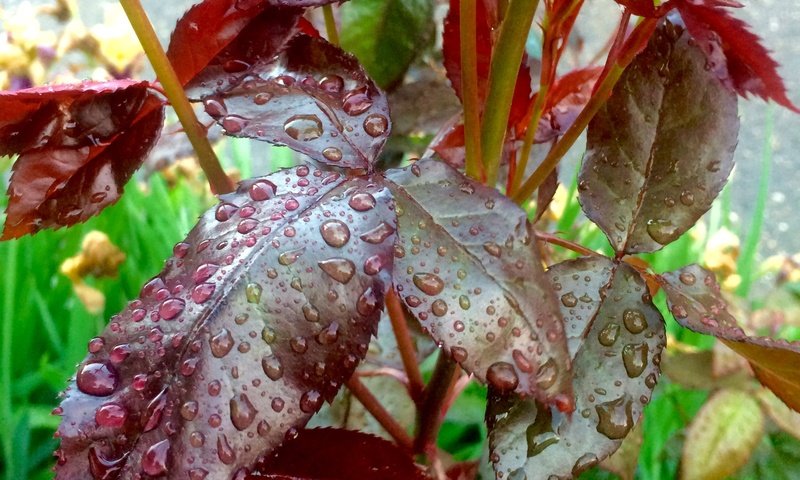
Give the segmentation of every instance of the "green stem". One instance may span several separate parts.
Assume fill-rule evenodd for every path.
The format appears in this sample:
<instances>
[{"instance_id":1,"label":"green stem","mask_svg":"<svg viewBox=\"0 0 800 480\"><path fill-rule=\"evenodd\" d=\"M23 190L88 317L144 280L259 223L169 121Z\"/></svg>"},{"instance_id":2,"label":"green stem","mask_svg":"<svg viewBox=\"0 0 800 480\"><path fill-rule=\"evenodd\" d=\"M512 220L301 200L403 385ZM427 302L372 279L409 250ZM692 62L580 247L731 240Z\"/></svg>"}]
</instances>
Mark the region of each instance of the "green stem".
<instances>
[{"instance_id":1,"label":"green stem","mask_svg":"<svg viewBox=\"0 0 800 480\"><path fill-rule=\"evenodd\" d=\"M3 453L3 460L5 464L5 478L9 480L13 479L20 473L14 449L13 435L15 422L13 417L11 391L12 387L12 352L14 321L14 302L17 298L15 290L17 283L17 263L19 242L11 241L8 245L7 255L4 259L4 284L6 288L4 295L4 311L2 317L2 338L0 342L0 424L5 434L2 439Z\"/></svg>"},{"instance_id":2,"label":"green stem","mask_svg":"<svg viewBox=\"0 0 800 480\"><path fill-rule=\"evenodd\" d=\"M496 185L499 165L502 155L509 114L519 69L528 35L539 0L510 0L507 11L512 13L506 16L501 26L498 40L491 62L488 90L481 134L481 144L487 184L491 186Z\"/></svg>"},{"instance_id":3,"label":"green stem","mask_svg":"<svg viewBox=\"0 0 800 480\"><path fill-rule=\"evenodd\" d=\"M443 407L449 397L448 393L456 379L456 375L458 366L448 353L442 350L439 354L432 378L426 387L422 406L418 411L417 431L414 442L415 453L424 453L430 445L434 443L441 423Z\"/></svg>"},{"instance_id":4,"label":"green stem","mask_svg":"<svg viewBox=\"0 0 800 480\"><path fill-rule=\"evenodd\" d=\"M332 5L328 4L322 7L328 41L332 44L337 46L340 44L340 40L333 12Z\"/></svg>"},{"instance_id":5,"label":"green stem","mask_svg":"<svg viewBox=\"0 0 800 480\"><path fill-rule=\"evenodd\" d=\"M167 57L149 20L146 13L138 0L118 0L121 5L145 52L163 88L164 93L172 106L185 132L197 155L200 166L206 175L213 192L217 194L229 193L235 189L233 183L223 170L203 128L198 121L179 80Z\"/></svg>"},{"instance_id":6,"label":"green stem","mask_svg":"<svg viewBox=\"0 0 800 480\"><path fill-rule=\"evenodd\" d=\"M466 175L479 180L484 180L483 166L481 162L480 113L480 105L478 87L476 33L476 0L460 0L460 35L461 81L462 102L464 109L465 161Z\"/></svg>"},{"instance_id":7,"label":"green stem","mask_svg":"<svg viewBox=\"0 0 800 480\"><path fill-rule=\"evenodd\" d=\"M511 196L516 192L520 185L524 176L537 129L544 111L545 100L550 86L546 84L540 84L540 89L536 96L536 99L533 106L531 118L527 128L517 165L512 181L511 186L507 194Z\"/></svg>"}]
</instances>

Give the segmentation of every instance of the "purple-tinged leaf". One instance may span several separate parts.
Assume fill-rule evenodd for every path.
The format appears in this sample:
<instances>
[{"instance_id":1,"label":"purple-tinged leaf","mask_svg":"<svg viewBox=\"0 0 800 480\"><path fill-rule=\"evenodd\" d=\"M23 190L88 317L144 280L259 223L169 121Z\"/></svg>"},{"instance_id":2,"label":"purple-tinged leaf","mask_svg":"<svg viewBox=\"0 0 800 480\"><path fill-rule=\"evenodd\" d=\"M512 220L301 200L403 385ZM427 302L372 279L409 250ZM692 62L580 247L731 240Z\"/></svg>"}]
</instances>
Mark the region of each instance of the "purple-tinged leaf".
<instances>
[{"instance_id":1,"label":"purple-tinged leaf","mask_svg":"<svg viewBox=\"0 0 800 480\"><path fill-rule=\"evenodd\" d=\"M269 479L279 479L372 480L425 480L429 478L420 467L415 464L411 455L396 445L376 436L360 432L333 428L301 430L296 438L289 440L264 461L259 463L256 473L247 477L246 480Z\"/></svg>"},{"instance_id":2,"label":"purple-tinged leaf","mask_svg":"<svg viewBox=\"0 0 800 480\"><path fill-rule=\"evenodd\" d=\"M330 401L366 353L371 334L375 332L385 291L391 280L393 234L395 220L390 193L367 178L346 179L336 174L303 166L243 182L236 193L222 196L220 205L205 213L184 242L178 243L163 272L143 286L141 297L112 319L107 329L89 344L89 356L82 362L61 406L64 417L58 432L62 440L57 468L57 479L84 479L90 471L95 478L137 478L141 473L173 479L196 478L231 478L235 471L252 466L256 458L278 445L292 429L302 427L324 400Z\"/></svg>"},{"instance_id":3,"label":"purple-tinged leaf","mask_svg":"<svg viewBox=\"0 0 800 480\"><path fill-rule=\"evenodd\" d=\"M587 150L579 176L579 199L588 217L600 226L617 252L633 253L654 251L673 241L690 228L709 208L723 186L732 168L738 128L737 99L706 67L706 57L680 27L665 22L657 29L648 46L624 72L611 97L589 124Z\"/></svg>"},{"instance_id":4,"label":"purple-tinged leaf","mask_svg":"<svg viewBox=\"0 0 800 480\"><path fill-rule=\"evenodd\" d=\"M9 199L2 240L35 233L43 228L58 228L83 222L117 201L122 193L125 185L157 140L163 123L163 100L151 90L148 82L120 80L109 82L87 82L79 84L32 88L13 92L0 92L0 155L20 154L14 165L8 192Z\"/></svg>"},{"instance_id":5,"label":"purple-tinged leaf","mask_svg":"<svg viewBox=\"0 0 800 480\"><path fill-rule=\"evenodd\" d=\"M322 39L299 34L290 41L277 60L272 63L260 64L250 70L250 76L237 86L204 99L206 111L219 122L229 135L256 139L286 145L323 163L340 167L370 170L390 132L389 108L384 93L372 82L354 57Z\"/></svg>"},{"instance_id":6,"label":"purple-tinged leaf","mask_svg":"<svg viewBox=\"0 0 800 480\"><path fill-rule=\"evenodd\" d=\"M558 293L573 356L574 387L576 411L569 417L532 399L491 395L487 409L490 449L498 478L526 478L530 480L557 478L571 478L612 454L638 421L658 379L660 356L666 341L663 319L652 303L645 282L631 266L598 256L581 258L561 263L550 268L547 273L553 287Z\"/></svg>"},{"instance_id":7,"label":"purple-tinged leaf","mask_svg":"<svg viewBox=\"0 0 800 480\"><path fill-rule=\"evenodd\" d=\"M442 162L426 159L401 170L387 172L388 185L395 198L398 217L398 238L395 251L394 285L405 304L428 332L463 368L502 391L534 396L547 403L559 403L562 409L571 407L562 401L570 395L570 370L567 350L556 300L544 276L537 247L530 233L525 212L495 190L476 183Z\"/></svg>"},{"instance_id":8,"label":"purple-tinged leaf","mask_svg":"<svg viewBox=\"0 0 800 480\"><path fill-rule=\"evenodd\" d=\"M662 286L667 296L668 304L671 312L678 323L696 332L714 336L723 341L730 348L747 359L759 381L773 392L793 410L800 412L800 343L761 337L749 336L740 328L736 320L727 310L727 304L722 296L714 274L697 265L689 265L679 270L662 274Z\"/></svg>"}]
</instances>

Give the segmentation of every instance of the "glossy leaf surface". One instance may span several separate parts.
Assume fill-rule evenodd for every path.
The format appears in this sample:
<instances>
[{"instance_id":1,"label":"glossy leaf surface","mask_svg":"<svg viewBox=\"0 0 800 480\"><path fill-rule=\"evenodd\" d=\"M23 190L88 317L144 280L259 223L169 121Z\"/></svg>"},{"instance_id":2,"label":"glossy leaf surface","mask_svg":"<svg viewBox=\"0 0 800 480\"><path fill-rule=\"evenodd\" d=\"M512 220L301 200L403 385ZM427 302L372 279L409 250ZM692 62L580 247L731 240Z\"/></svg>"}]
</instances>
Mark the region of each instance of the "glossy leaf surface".
<instances>
[{"instance_id":1,"label":"glossy leaf surface","mask_svg":"<svg viewBox=\"0 0 800 480\"><path fill-rule=\"evenodd\" d=\"M504 391L536 396L549 404L570 392L569 361L559 311L542 271L538 250L529 231L525 212L495 190L474 182L442 162L424 159L403 170L391 170L386 175L397 205L398 237L395 253L394 283L400 297L433 338L468 372Z\"/></svg>"},{"instance_id":2,"label":"glossy leaf surface","mask_svg":"<svg viewBox=\"0 0 800 480\"><path fill-rule=\"evenodd\" d=\"M588 217L600 226L617 252L633 253L654 251L675 240L693 225L709 208L723 186L732 168L738 128L737 99L705 66L707 61L702 51L691 43L689 35L680 28L667 22L658 28L647 47L624 72L611 97L589 124L587 150L579 175L579 196L581 204Z\"/></svg>"},{"instance_id":3,"label":"glossy leaf surface","mask_svg":"<svg viewBox=\"0 0 800 480\"><path fill-rule=\"evenodd\" d=\"M756 376L762 384L769 388L791 408L800 412L800 344L763 337L750 337L739 326L735 319L729 312L713 274L697 265L689 265L679 270L664 274L662 286L667 295L668 304L675 319L683 326L697 332L715 336L721 340L729 347L749 361Z\"/></svg>"},{"instance_id":4,"label":"glossy leaf surface","mask_svg":"<svg viewBox=\"0 0 800 480\"><path fill-rule=\"evenodd\" d=\"M711 69L740 95L746 97L751 94L773 101L795 112L800 113L800 109L787 97L786 88L777 70L779 65L772 57L770 51L763 46L762 39L751 31L748 24L734 17L726 7L743 6L737 2L712 0L701 1L681 0L675 3L689 31L701 46L705 47Z\"/></svg>"},{"instance_id":5,"label":"glossy leaf surface","mask_svg":"<svg viewBox=\"0 0 800 480\"><path fill-rule=\"evenodd\" d=\"M762 437L764 428L764 416L756 399L748 393L740 390L721 390L712 395L693 420L688 429L681 462L681 479L714 480L729 477L748 461Z\"/></svg>"},{"instance_id":6,"label":"glossy leaf surface","mask_svg":"<svg viewBox=\"0 0 800 480\"><path fill-rule=\"evenodd\" d=\"M296 438L289 440L264 461L260 462L257 468L259 473L246 477L251 480L289 478L293 479L362 480L425 480L429 478L413 461L406 451L396 445L376 436L355 431L330 428L301 430Z\"/></svg>"},{"instance_id":7,"label":"glossy leaf surface","mask_svg":"<svg viewBox=\"0 0 800 480\"><path fill-rule=\"evenodd\" d=\"M569 417L530 398L490 396L487 415L490 432L490 449L498 478L525 478L529 480L571 477L594 465L614 452L638 421L657 381L661 351L666 341L663 320L651 301L644 281L634 269L624 263L615 263L604 257L585 257L553 265L547 273L554 289L558 292L568 334L573 363L576 411Z\"/></svg>"},{"instance_id":8,"label":"glossy leaf surface","mask_svg":"<svg viewBox=\"0 0 800 480\"><path fill-rule=\"evenodd\" d=\"M377 84L383 88L389 88L400 82L409 66L434 39L435 26L433 17L434 1L430 0L351 0L340 7L341 28L340 36L342 48L354 54Z\"/></svg>"},{"instance_id":9,"label":"glossy leaf surface","mask_svg":"<svg viewBox=\"0 0 800 480\"><path fill-rule=\"evenodd\" d=\"M61 406L63 413L57 479L84 479L89 471L96 478L136 478L140 473L168 478L228 478L283 441L284 435L303 425L325 400L330 401L366 353L371 334L376 330L384 293L391 280L394 216L388 191L365 178L345 179L336 174L302 166L243 182L236 193L223 196L220 205L206 212L184 242L178 243L163 272L144 286L140 297L113 319L100 338L93 339Z\"/></svg>"},{"instance_id":10,"label":"glossy leaf surface","mask_svg":"<svg viewBox=\"0 0 800 480\"><path fill-rule=\"evenodd\" d=\"M259 64L241 84L204 99L206 112L216 119L229 135L252 138L286 145L323 163L347 168L370 169L390 133L389 109L384 93L377 88L354 57L322 39L299 34L292 39L274 63Z\"/></svg>"},{"instance_id":11,"label":"glossy leaf surface","mask_svg":"<svg viewBox=\"0 0 800 480\"><path fill-rule=\"evenodd\" d=\"M125 185L158 139L163 120L163 101L148 87L150 83L121 80L109 82L86 82L81 84L40 87L12 92L0 92L0 155L20 155L14 164L8 192L7 216L2 239L8 239L34 233L44 228L59 228L84 221L118 200Z\"/></svg>"}]
</instances>

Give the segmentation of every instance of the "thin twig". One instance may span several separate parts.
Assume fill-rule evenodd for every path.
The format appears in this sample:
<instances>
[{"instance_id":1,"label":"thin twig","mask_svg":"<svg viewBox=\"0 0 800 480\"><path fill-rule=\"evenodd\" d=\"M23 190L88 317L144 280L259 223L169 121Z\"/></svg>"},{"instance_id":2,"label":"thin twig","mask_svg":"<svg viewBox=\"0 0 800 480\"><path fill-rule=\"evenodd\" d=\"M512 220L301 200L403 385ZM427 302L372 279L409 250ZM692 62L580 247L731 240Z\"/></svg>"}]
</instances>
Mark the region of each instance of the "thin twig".
<instances>
[{"instance_id":1,"label":"thin twig","mask_svg":"<svg viewBox=\"0 0 800 480\"><path fill-rule=\"evenodd\" d=\"M215 153L186 96L182 86L139 0L119 0L121 5L147 56L161 84L163 91L173 108L185 132L197 155L200 166L206 175L213 192L217 194L229 193L235 189L233 183L223 170Z\"/></svg>"},{"instance_id":2,"label":"thin twig","mask_svg":"<svg viewBox=\"0 0 800 480\"><path fill-rule=\"evenodd\" d=\"M583 255L597 255L597 253L584 246L548 233L536 231L535 235L538 240L560 246Z\"/></svg>"},{"instance_id":3,"label":"thin twig","mask_svg":"<svg viewBox=\"0 0 800 480\"><path fill-rule=\"evenodd\" d=\"M413 450L413 440L405 430L383 406L378 400L354 374L346 383L347 388L359 401L365 408L389 434L395 441L399 445L409 451Z\"/></svg>"},{"instance_id":4,"label":"thin twig","mask_svg":"<svg viewBox=\"0 0 800 480\"><path fill-rule=\"evenodd\" d=\"M408 385L410 394L415 403L419 404L421 402L424 385L418 363L416 350L406 320L405 313L398 297L393 288L390 288L385 300L388 315L390 319L402 361L408 377Z\"/></svg>"},{"instance_id":5,"label":"thin twig","mask_svg":"<svg viewBox=\"0 0 800 480\"><path fill-rule=\"evenodd\" d=\"M485 176L481 159L480 114L480 107L478 87L476 28L476 0L460 0L460 47L461 69L461 88L464 113L465 159L465 170L467 175L478 180L484 180Z\"/></svg>"},{"instance_id":6,"label":"thin twig","mask_svg":"<svg viewBox=\"0 0 800 480\"><path fill-rule=\"evenodd\" d=\"M327 4L322 7L328 41L332 44L337 46L340 44L340 40L333 11L331 4Z\"/></svg>"},{"instance_id":7,"label":"thin twig","mask_svg":"<svg viewBox=\"0 0 800 480\"><path fill-rule=\"evenodd\" d=\"M414 448L417 453L427 452L435 442L443 415L443 407L448 398L448 393L451 389L458 373L458 366L446 351L440 351L433 374L424 392L424 400L422 406L418 411L417 431L414 442Z\"/></svg>"}]
</instances>

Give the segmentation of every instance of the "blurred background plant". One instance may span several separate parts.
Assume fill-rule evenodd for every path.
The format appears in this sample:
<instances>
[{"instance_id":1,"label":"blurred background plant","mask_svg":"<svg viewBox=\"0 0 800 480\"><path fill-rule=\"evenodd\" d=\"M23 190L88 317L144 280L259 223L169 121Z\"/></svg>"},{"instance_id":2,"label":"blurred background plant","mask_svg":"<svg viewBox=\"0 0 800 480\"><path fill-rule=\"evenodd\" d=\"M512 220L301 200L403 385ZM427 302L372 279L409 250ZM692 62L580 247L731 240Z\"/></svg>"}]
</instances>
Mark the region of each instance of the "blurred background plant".
<instances>
[{"instance_id":1,"label":"blurred background plant","mask_svg":"<svg viewBox=\"0 0 800 480\"><path fill-rule=\"evenodd\" d=\"M197 216L214 202L187 144L174 124L168 126L149 160L117 205L82 225L0 243L0 473L7 480L50 478L58 417L50 416L58 394L86 352L85 340L101 331L107 319L138 294L138 287L161 269L161 263L195 223ZM755 381L748 365L715 340L679 328L666 309L663 292L655 298L668 322L669 344L661 366L664 373L640 428L615 455L580 478L705 479L785 479L800 478L800 415L791 411ZM383 87L389 89L395 128L383 161L394 165L423 154L438 128L458 115L459 107L441 68L440 27L447 3L430 0L351 0L336 10L342 45L355 54ZM791 340L800 339L800 254L763 257L762 233L769 225L770 178L776 141L772 126L775 112L768 107L760 145L745 147L760 152L755 200L745 221L732 211L733 194L729 187L711 211L692 231L657 254L645 256L650 268L661 273L696 261L716 273L745 330ZM24 1L0 7L0 89L13 90L46 83L149 76L141 50L121 10L113 2L102 4L102 24L84 25L76 0L58 0L35 5ZM456 468L484 470L486 429L484 424L485 390L462 378L460 394L444 422L438 444L457 462L474 461ZM543 232L561 232L565 238L595 251L612 252L603 234L583 216L577 201L574 168L583 150L579 144L560 172L561 186L536 227ZM282 147L251 147L250 142L220 138L218 129L209 131L226 169L243 179L294 164L292 153ZM385 392L384 404L401 419L408 418L409 402L396 380L390 335L380 337L370 348L368 387ZM316 422L336 423L381 434L381 429L345 392ZM0 158L0 207L4 208L13 158ZM577 254L558 246L543 243L545 258L552 264ZM582 41L570 46L572 62L586 61L596 55ZM535 64L540 45L533 31L528 51ZM435 355L420 360L429 375ZM181 11L193 2L182 1L168 7ZM322 13L310 19L324 32ZM533 220L536 205L528 205Z\"/></svg>"}]
</instances>

